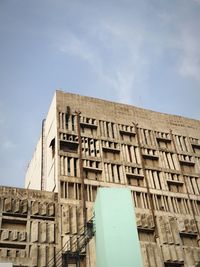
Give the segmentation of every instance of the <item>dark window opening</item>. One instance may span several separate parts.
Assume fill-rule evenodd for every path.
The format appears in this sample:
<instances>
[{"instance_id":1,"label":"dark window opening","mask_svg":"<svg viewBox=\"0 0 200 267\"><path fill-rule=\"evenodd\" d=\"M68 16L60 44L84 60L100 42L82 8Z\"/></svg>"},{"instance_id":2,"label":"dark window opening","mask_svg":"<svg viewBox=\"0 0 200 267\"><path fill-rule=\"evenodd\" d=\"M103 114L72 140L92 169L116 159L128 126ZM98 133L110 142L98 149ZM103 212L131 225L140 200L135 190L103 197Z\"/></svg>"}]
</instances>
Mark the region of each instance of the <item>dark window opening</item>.
<instances>
[{"instance_id":1,"label":"dark window opening","mask_svg":"<svg viewBox=\"0 0 200 267\"><path fill-rule=\"evenodd\" d=\"M55 154L55 139L54 137L51 141L50 145L49 146L51 149L52 154L52 158L54 158Z\"/></svg>"},{"instance_id":2,"label":"dark window opening","mask_svg":"<svg viewBox=\"0 0 200 267\"><path fill-rule=\"evenodd\" d=\"M67 165L68 171L67 172L69 177L71 171L70 170L70 158L68 156L67 161Z\"/></svg>"},{"instance_id":3,"label":"dark window opening","mask_svg":"<svg viewBox=\"0 0 200 267\"><path fill-rule=\"evenodd\" d=\"M67 113L66 115L65 120L65 125L67 130L69 126L69 117Z\"/></svg>"},{"instance_id":4,"label":"dark window opening","mask_svg":"<svg viewBox=\"0 0 200 267\"><path fill-rule=\"evenodd\" d=\"M64 141L60 141L60 150L65 151L63 152L68 152L77 153L78 148L78 144L76 143L72 143Z\"/></svg>"},{"instance_id":5,"label":"dark window opening","mask_svg":"<svg viewBox=\"0 0 200 267\"><path fill-rule=\"evenodd\" d=\"M175 263L165 262L165 267L183 267L185 266L181 263Z\"/></svg>"},{"instance_id":6,"label":"dark window opening","mask_svg":"<svg viewBox=\"0 0 200 267\"><path fill-rule=\"evenodd\" d=\"M75 115L72 115L72 131L76 130L75 129Z\"/></svg>"}]
</instances>

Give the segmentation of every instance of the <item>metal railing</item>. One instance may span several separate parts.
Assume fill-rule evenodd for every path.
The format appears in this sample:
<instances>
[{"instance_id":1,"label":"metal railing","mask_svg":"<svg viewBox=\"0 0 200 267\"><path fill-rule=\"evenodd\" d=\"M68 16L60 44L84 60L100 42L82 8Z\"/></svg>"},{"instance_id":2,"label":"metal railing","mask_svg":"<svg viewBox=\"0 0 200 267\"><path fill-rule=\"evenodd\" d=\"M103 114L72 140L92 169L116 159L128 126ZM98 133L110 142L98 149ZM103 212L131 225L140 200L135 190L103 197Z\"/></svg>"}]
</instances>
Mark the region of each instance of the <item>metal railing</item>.
<instances>
[{"instance_id":1,"label":"metal railing","mask_svg":"<svg viewBox=\"0 0 200 267\"><path fill-rule=\"evenodd\" d=\"M93 225L93 221L94 217L93 217L80 229L79 234L70 236L70 238L65 244L61 250L57 252L53 258L47 263L46 267L62 267L63 263L63 258L68 258L69 255L71 259L74 255L74 258L80 258L80 256L84 256L85 249L90 240L92 239L95 233L95 231Z\"/></svg>"}]
</instances>

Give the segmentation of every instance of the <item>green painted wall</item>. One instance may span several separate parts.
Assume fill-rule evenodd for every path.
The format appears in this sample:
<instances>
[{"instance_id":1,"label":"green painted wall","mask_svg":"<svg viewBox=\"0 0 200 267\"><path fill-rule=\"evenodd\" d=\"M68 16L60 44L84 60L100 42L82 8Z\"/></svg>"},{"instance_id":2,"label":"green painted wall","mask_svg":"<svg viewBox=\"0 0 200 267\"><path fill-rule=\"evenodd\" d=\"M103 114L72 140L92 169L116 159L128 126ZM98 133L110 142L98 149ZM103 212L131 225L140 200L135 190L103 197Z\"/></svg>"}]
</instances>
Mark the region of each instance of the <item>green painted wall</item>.
<instances>
[{"instance_id":1,"label":"green painted wall","mask_svg":"<svg viewBox=\"0 0 200 267\"><path fill-rule=\"evenodd\" d=\"M131 191L129 189L115 188L99 188L98 191L95 203L94 211L95 215L96 239L96 255L97 267L141 267L143 266L137 229L135 214L131 195Z\"/></svg>"}]
</instances>

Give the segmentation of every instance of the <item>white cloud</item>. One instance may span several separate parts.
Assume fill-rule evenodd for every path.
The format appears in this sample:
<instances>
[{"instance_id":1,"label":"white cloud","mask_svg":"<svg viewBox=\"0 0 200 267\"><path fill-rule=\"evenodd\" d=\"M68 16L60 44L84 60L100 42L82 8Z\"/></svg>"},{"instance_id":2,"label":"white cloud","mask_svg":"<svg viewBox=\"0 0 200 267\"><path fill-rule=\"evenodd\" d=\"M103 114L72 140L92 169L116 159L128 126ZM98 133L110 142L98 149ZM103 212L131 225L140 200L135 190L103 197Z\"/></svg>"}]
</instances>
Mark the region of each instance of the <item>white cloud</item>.
<instances>
[{"instance_id":1,"label":"white cloud","mask_svg":"<svg viewBox=\"0 0 200 267\"><path fill-rule=\"evenodd\" d=\"M105 84L105 87L112 89L117 96L119 101L129 103L133 95L136 97L135 91L140 96L140 92L145 88L144 90L151 90L149 84L152 67L159 68L164 71L165 64L168 64L167 53L171 53L174 57L174 61L172 67L181 76L187 79L188 77L199 81L200 68L199 64L200 60L198 31L193 27L196 22L190 22L192 17L192 6L188 12L188 1L183 1L181 8L178 1L174 1L173 9L167 4L159 8L151 6L151 19L145 17L145 15L141 16L124 16L130 12L126 10L118 10L111 14L100 15L96 12L81 25L81 33L77 31L65 33L58 46L60 51L78 57L86 62ZM141 93L147 94L151 92L146 91Z\"/></svg>"},{"instance_id":2,"label":"white cloud","mask_svg":"<svg viewBox=\"0 0 200 267\"><path fill-rule=\"evenodd\" d=\"M104 20L105 21L100 20L95 26L91 26L88 30L89 34L86 38L71 33L67 33L60 44L58 46L60 51L80 58L81 60L85 60L92 68L102 81L104 81L108 88L112 88L117 96L119 101L130 103L134 88L134 84L141 75L139 75L146 61L141 57L140 48L142 46L143 42L142 30L137 32L133 27L125 27L128 25L117 25L113 22ZM106 51L107 57L102 51L102 49ZM98 47L95 43L99 43ZM97 40L95 42L90 40Z\"/></svg>"},{"instance_id":3,"label":"white cloud","mask_svg":"<svg viewBox=\"0 0 200 267\"><path fill-rule=\"evenodd\" d=\"M71 33L67 33L65 36L64 40L60 46L59 44L59 50L64 53L68 54L73 55L80 58L81 60L85 60L88 64L90 64L92 68L101 78L103 80L107 83L114 87L116 86L116 82L109 75L108 76L104 70L103 64L103 60L99 54L95 47L90 44L85 40L78 37Z\"/></svg>"},{"instance_id":4,"label":"white cloud","mask_svg":"<svg viewBox=\"0 0 200 267\"><path fill-rule=\"evenodd\" d=\"M182 47L181 45L182 52L182 56L180 68L180 74L186 77L190 77L200 82L200 52L199 48L200 38L197 36L191 35L191 33L189 32L184 31L182 35Z\"/></svg>"},{"instance_id":5,"label":"white cloud","mask_svg":"<svg viewBox=\"0 0 200 267\"><path fill-rule=\"evenodd\" d=\"M94 57L92 50L89 49L88 44L84 42L84 41L77 37L73 34L68 32L69 33L65 34L64 39L60 45L59 43L59 50L64 53L68 53L79 57L90 62L93 61L93 55Z\"/></svg>"},{"instance_id":6,"label":"white cloud","mask_svg":"<svg viewBox=\"0 0 200 267\"><path fill-rule=\"evenodd\" d=\"M181 8L174 8L175 11L171 13L162 12L159 16L162 22L163 22L167 29L166 34L164 37L165 42L166 42L164 46L169 48L172 51L177 51L178 54L177 59L177 72L185 78L193 79L200 82L200 54L199 45L200 41L199 32L199 28L200 22L199 17L195 12L195 7L194 2L200 4L200 0L194 0L191 2L187 1L183 1Z\"/></svg>"},{"instance_id":7,"label":"white cloud","mask_svg":"<svg viewBox=\"0 0 200 267\"><path fill-rule=\"evenodd\" d=\"M2 148L7 150L12 149L16 146L15 145L12 141L8 140L4 141L2 144Z\"/></svg>"}]
</instances>

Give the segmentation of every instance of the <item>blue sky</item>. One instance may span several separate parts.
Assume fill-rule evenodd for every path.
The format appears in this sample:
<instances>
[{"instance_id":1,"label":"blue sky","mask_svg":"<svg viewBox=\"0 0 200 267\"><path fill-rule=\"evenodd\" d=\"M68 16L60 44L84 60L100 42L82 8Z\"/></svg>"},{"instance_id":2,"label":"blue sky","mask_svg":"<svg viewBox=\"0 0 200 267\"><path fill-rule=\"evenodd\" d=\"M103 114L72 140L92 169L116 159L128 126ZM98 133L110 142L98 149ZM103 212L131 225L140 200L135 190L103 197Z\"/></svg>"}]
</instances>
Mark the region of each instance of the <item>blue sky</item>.
<instances>
[{"instance_id":1,"label":"blue sky","mask_svg":"<svg viewBox=\"0 0 200 267\"><path fill-rule=\"evenodd\" d=\"M23 187L25 171L30 160L41 130L41 121L45 117L54 92L58 88L71 92L125 103L162 112L176 114L198 119L200 118L200 46L200 0L117 0L113 1L95 0L0 0L0 184Z\"/></svg>"}]
</instances>

